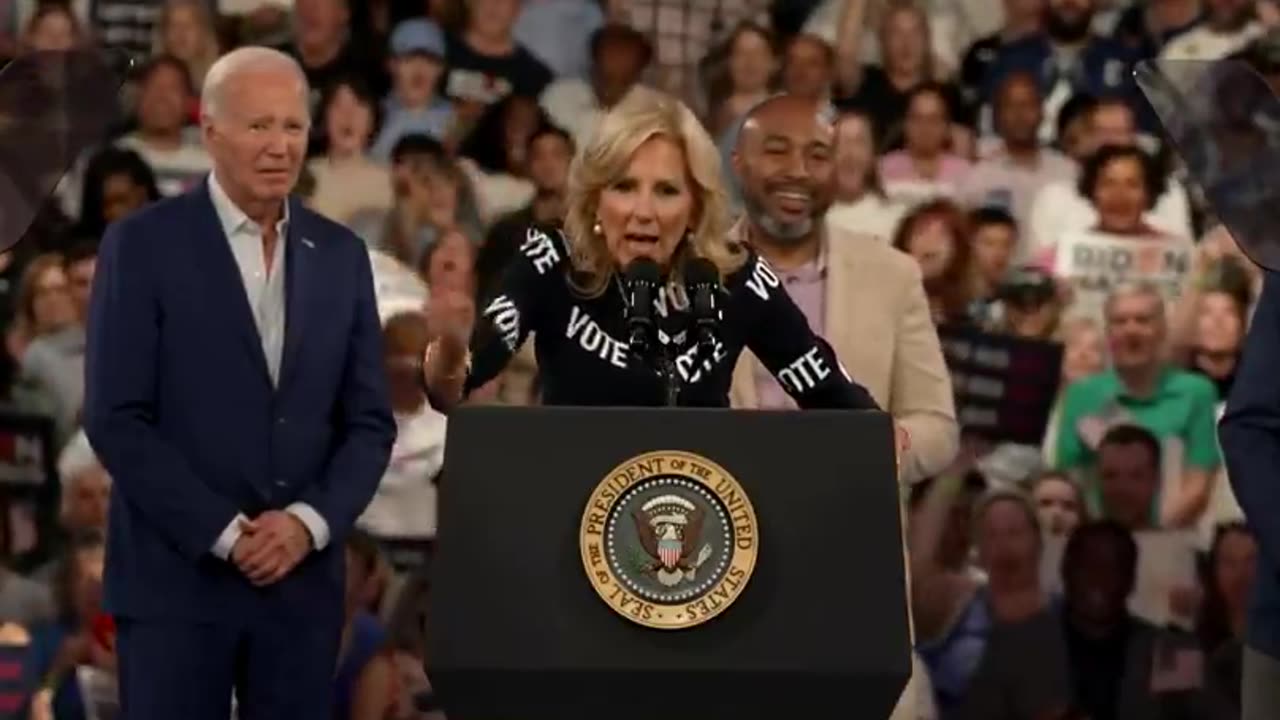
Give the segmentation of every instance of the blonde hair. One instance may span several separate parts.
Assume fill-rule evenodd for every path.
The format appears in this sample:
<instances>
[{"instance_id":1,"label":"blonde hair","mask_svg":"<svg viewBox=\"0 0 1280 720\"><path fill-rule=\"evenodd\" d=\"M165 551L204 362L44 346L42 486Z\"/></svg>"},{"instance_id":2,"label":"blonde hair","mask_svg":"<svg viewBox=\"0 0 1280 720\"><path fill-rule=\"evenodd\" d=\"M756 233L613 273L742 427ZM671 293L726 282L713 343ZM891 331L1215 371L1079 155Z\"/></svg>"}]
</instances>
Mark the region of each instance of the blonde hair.
<instances>
[{"instance_id":1,"label":"blonde hair","mask_svg":"<svg viewBox=\"0 0 1280 720\"><path fill-rule=\"evenodd\" d=\"M694 216L698 219L685 246L676 252L703 257L713 262L723 277L740 268L748 257L745 248L727 237L730 227L729 201L723 185L721 156L714 143L692 112L678 100L654 90L637 86L601 119L590 138L574 157L569 174L564 228L572 267L571 286L589 297L602 294L616 270L602 235L595 230L600 193L624 174L633 155L641 145L655 137L664 137L677 143L683 150L695 200Z\"/></svg>"}]
</instances>

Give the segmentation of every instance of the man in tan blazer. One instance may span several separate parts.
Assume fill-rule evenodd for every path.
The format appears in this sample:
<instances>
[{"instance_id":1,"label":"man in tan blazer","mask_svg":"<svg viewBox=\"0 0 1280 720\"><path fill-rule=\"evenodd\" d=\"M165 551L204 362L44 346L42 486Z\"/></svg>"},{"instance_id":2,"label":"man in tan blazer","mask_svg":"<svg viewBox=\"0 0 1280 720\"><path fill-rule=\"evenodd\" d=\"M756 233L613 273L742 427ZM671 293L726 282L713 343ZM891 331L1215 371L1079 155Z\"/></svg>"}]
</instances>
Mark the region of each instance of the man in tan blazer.
<instances>
[{"instance_id":1,"label":"man in tan blazer","mask_svg":"<svg viewBox=\"0 0 1280 720\"><path fill-rule=\"evenodd\" d=\"M822 220L834 194L834 159L821 157L826 152L799 140L815 126L812 112L795 111L783 96L761 107L768 122L748 123L734 159L748 213L733 231L768 261L814 329L830 343L848 373L871 392L878 404L889 412L909 436L909 445L901 466L902 479L908 483L940 473L957 455L959 439L951 382L925 296L920 271L914 260L874 236L855 234L826 225ZM736 408L794 408L753 355L744 350L737 365L729 398ZM788 123L798 123L794 133L786 133ZM752 143L760 144L762 151L752 153Z\"/></svg>"},{"instance_id":2,"label":"man in tan blazer","mask_svg":"<svg viewBox=\"0 0 1280 720\"><path fill-rule=\"evenodd\" d=\"M848 374L866 387L908 437L899 474L908 481L942 472L957 453L959 436L950 381L924 293L920 271L913 260L874 237L829 230L823 220L835 194L835 139L830 120L810 101L787 95L773 97L751 110L743 126L732 161L741 186L746 216L732 231L738 239L752 246L769 263L814 330L829 341ZM744 350L737 365L730 394L731 405L740 408L778 408L795 407L753 356ZM890 720L908 720L935 717L928 675L916 656L911 677Z\"/></svg>"}]
</instances>

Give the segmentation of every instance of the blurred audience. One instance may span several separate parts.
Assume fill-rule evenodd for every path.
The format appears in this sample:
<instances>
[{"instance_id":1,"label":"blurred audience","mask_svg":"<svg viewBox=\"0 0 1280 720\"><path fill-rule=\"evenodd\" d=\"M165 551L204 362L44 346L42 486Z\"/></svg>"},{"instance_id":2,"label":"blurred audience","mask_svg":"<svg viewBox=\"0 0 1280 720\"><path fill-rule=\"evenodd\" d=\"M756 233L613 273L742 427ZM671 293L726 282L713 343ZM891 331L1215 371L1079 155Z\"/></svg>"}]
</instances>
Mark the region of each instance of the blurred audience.
<instances>
[{"instance_id":1,"label":"blurred audience","mask_svg":"<svg viewBox=\"0 0 1280 720\"><path fill-rule=\"evenodd\" d=\"M540 96L539 102L543 110L556 125L568 132L576 145L584 144L603 113L621 101L638 82L652 60L652 49L644 35L625 25L609 24L596 31L590 39L590 70L587 77L563 77L551 83Z\"/></svg>"},{"instance_id":2,"label":"blurred audience","mask_svg":"<svg viewBox=\"0 0 1280 720\"><path fill-rule=\"evenodd\" d=\"M1164 302L1157 289L1147 283L1120 287L1108 298L1105 313L1112 368L1071 383L1066 389L1056 443L1056 464L1060 469L1071 471L1087 490L1096 491L1097 486L1091 479L1097 469L1099 445L1110 428L1118 424L1136 424L1152 432L1162 444L1158 457L1171 475L1161 481L1162 491L1154 526L1185 527L1195 523L1210 501L1213 477L1221 462L1216 430L1217 392L1210 381L1169 364L1164 352L1167 330ZM1094 512L1101 510L1095 501Z\"/></svg>"},{"instance_id":3,"label":"blurred audience","mask_svg":"<svg viewBox=\"0 0 1280 720\"><path fill-rule=\"evenodd\" d=\"M449 138L455 121L453 104L436 94L446 68L446 48L444 34L436 24L427 19L408 19L397 25L390 38L390 56L392 88L381 109L380 129L371 149L372 156L384 162L389 159L392 148L404 135L421 134L443 141Z\"/></svg>"},{"instance_id":4,"label":"blurred audience","mask_svg":"<svg viewBox=\"0 0 1280 720\"><path fill-rule=\"evenodd\" d=\"M836 124L837 140L835 150L836 176L836 196L827 216L827 223L834 228L871 235L887 243L893 238L895 230L907 209L903 204L890 200L885 191L876 159L873 132L870 117L862 111L844 111Z\"/></svg>"},{"instance_id":5,"label":"blurred audience","mask_svg":"<svg viewBox=\"0 0 1280 720\"><path fill-rule=\"evenodd\" d=\"M969 233L968 219L960 208L949 200L934 200L917 207L905 216L899 224L892 245L914 258L920 267L933 321L938 325L967 323L970 319L973 281L972 252Z\"/></svg>"},{"instance_id":6,"label":"blurred audience","mask_svg":"<svg viewBox=\"0 0 1280 720\"><path fill-rule=\"evenodd\" d=\"M309 205L318 212L338 222L349 223L362 212L386 212L393 204L390 172L386 164L373 159L370 154L370 145L379 126L380 112L377 100L362 79L354 76L337 80L326 89L320 101L318 121L323 124L323 153L307 164L315 182ZM400 137L387 152L389 158Z\"/></svg>"},{"instance_id":7,"label":"blurred audience","mask_svg":"<svg viewBox=\"0 0 1280 720\"><path fill-rule=\"evenodd\" d=\"M150 166L156 177L157 188L162 196L178 195L196 185L211 170L211 161L200 140L198 129L191 126L193 105L196 101L196 89L186 64L175 56L157 54L138 74L138 129L117 140L117 146L134 151Z\"/></svg>"}]
</instances>

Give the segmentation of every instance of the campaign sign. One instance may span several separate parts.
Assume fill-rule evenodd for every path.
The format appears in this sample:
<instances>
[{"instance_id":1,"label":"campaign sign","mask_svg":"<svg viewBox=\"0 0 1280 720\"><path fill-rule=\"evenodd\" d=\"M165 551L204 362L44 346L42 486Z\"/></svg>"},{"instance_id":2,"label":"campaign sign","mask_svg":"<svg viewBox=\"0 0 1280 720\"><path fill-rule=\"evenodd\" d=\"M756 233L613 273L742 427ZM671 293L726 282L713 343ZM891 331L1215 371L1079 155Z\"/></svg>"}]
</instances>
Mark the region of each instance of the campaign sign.
<instances>
[{"instance_id":1,"label":"campaign sign","mask_svg":"<svg viewBox=\"0 0 1280 720\"><path fill-rule=\"evenodd\" d=\"M938 332L951 377L956 403L957 418L963 430L977 432L992 441L1032 445L1041 445L1058 392L1064 350L1061 344L985 332L976 328L943 326Z\"/></svg>"},{"instance_id":2,"label":"campaign sign","mask_svg":"<svg viewBox=\"0 0 1280 720\"><path fill-rule=\"evenodd\" d=\"M1064 234L1057 244L1054 267L1056 274L1069 280L1074 288L1071 315L1102 319L1106 298L1117 285L1126 282L1144 281L1153 283L1160 291L1166 302L1174 302L1180 297L1185 280L1191 266L1193 245L1183 239L1170 236L1144 237L1124 237L1095 232L1075 232Z\"/></svg>"}]
</instances>

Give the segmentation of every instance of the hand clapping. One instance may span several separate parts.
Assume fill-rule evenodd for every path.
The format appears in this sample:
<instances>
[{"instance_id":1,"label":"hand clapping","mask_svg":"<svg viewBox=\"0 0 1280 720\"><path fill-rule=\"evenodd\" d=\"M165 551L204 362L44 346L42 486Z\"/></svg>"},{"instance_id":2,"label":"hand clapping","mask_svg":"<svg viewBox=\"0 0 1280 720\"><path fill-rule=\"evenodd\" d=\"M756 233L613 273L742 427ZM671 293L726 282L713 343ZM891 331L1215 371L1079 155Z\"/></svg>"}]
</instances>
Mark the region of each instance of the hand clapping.
<instances>
[{"instance_id":1,"label":"hand clapping","mask_svg":"<svg viewBox=\"0 0 1280 720\"><path fill-rule=\"evenodd\" d=\"M312 548L312 540L306 526L296 517L288 512L272 510L267 512L252 520L242 521L242 534L233 547L231 557L236 566L246 575L253 584L260 587L273 584L283 578L297 566Z\"/></svg>"}]
</instances>

